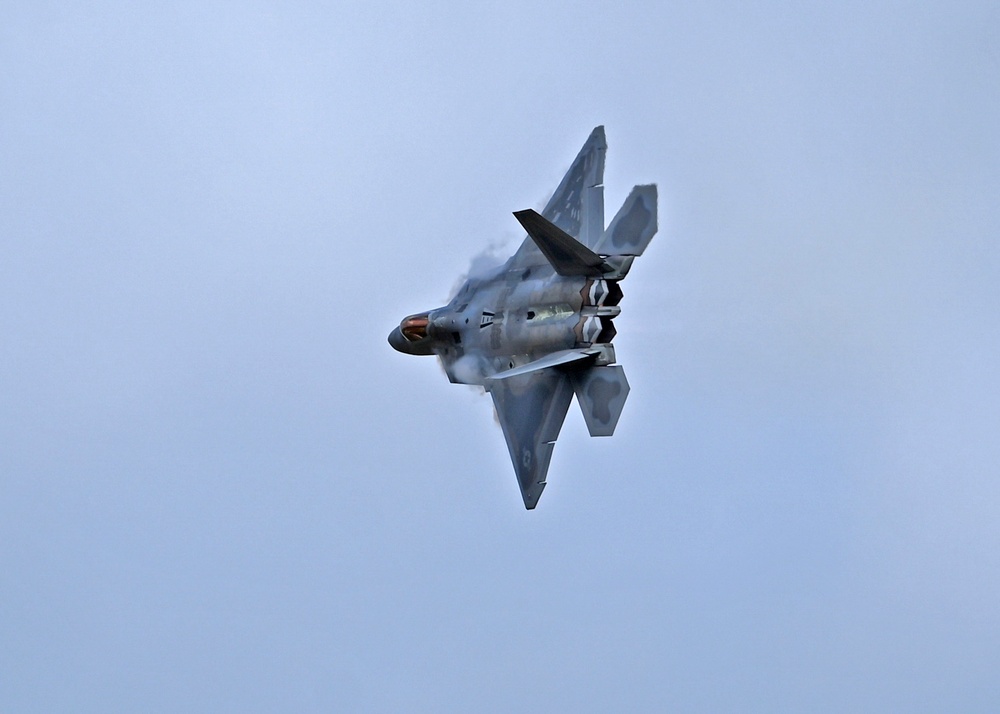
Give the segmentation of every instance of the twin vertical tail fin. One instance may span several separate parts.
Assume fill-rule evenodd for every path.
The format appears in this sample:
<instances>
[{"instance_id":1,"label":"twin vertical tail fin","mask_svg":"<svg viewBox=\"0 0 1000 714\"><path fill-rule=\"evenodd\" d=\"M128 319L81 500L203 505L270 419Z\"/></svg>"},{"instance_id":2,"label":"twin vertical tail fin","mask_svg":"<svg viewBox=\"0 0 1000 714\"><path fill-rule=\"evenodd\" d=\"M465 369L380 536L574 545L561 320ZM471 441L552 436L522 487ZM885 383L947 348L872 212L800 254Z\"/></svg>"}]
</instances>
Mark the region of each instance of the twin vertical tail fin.
<instances>
[{"instance_id":1,"label":"twin vertical tail fin","mask_svg":"<svg viewBox=\"0 0 1000 714\"><path fill-rule=\"evenodd\" d=\"M564 276L575 276L579 275L597 277L602 275L607 267L604 260L585 245L535 211L528 208L513 214L558 274Z\"/></svg>"},{"instance_id":2,"label":"twin vertical tail fin","mask_svg":"<svg viewBox=\"0 0 1000 714\"><path fill-rule=\"evenodd\" d=\"M531 208L513 213L535 244L558 274L565 276L579 275L597 277L614 270L601 256L638 256L642 254L658 230L657 199L657 188L655 184L635 186L610 224L592 245L575 237Z\"/></svg>"}]
</instances>

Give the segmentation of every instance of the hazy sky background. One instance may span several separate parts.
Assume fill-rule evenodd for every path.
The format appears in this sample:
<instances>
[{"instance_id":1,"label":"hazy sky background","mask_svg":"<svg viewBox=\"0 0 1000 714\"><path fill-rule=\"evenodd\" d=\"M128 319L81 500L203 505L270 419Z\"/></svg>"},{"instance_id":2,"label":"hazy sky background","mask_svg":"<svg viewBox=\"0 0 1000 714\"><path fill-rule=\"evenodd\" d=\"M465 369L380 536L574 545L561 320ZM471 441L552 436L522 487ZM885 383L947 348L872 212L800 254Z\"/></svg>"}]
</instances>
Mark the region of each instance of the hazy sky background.
<instances>
[{"instance_id":1,"label":"hazy sky background","mask_svg":"<svg viewBox=\"0 0 1000 714\"><path fill-rule=\"evenodd\" d=\"M487 3L7 2L0 9L0 707L3 712L491 711L998 711L1000 703L1000 7L996 2ZM510 211L542 206L595 124L607 125L606 213L610 219L634 183L660 184L660 232L627 279L616 347L633 389L614 438L590 439L577 407L570 409L538 510L525 512L489 398L449 384L434 361L394 353L384 339L403 315L441 305L472 257L494 242L512 251L523 236Z\"/></svg>"}]
</instances>

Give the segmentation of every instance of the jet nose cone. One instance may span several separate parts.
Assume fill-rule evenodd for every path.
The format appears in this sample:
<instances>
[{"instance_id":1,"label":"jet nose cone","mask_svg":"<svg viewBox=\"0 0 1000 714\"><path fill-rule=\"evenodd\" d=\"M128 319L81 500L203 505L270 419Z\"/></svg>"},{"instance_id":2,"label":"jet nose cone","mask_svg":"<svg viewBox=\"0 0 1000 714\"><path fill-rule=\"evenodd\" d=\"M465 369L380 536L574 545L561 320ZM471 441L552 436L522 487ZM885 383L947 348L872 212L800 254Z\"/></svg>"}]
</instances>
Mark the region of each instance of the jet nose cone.
<instances>
[{"instance_id":1,"label":"jet nose cone","mask_svg":"<svg viewBox=\"0 0 1000 714\"><path fill-rule=\"evenodd\" d=\"M405 353L410 352L407 348L407 342L403 336L399 328L397 327L390 332L387 338L390 345L397 351Z\"/></svg>"},{"instance_id":2,"label":"jet nose cone","mask_svg":"<svg viewBox=\"0 0 1000 714\"><path fill-rule=\"evenodd\" d=\"M411 355L434 355L435 340L428 332L429 319L427 312L407 317L388 336L388 342L397 351Z\"/></svg>"}]
</instances>

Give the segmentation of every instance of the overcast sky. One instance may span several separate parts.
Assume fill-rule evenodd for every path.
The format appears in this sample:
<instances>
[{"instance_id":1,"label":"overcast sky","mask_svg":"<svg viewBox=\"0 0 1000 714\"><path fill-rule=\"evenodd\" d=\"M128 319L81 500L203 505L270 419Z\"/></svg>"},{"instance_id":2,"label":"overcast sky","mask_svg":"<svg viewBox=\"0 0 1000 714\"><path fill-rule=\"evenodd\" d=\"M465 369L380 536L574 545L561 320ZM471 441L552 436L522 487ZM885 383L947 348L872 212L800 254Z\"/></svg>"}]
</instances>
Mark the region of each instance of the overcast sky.
<instances>
[{"instance_id":1,"label":"overcast sky","mask_svg":"<svg viewBox=\"0 0 1000 714\"><path fill-rule=\"evenodd\" d=\"M14 2L0 8L0 709L5 712L538 711L997 711L1000 705L1000 7L996 2L592 3ZM659 183L660 232L625 282L616 348L633 389L613 439L590 439L578 408L570 409L537 511L525 512L490 399L447 381L433 359L396 354L384 338L404 315L441 305L473 257L492 244L512 252L523 236L511 211L542 206L595 125L607 126L606 215L612 216L634 183Z\"/></svg>"}]
</instances>

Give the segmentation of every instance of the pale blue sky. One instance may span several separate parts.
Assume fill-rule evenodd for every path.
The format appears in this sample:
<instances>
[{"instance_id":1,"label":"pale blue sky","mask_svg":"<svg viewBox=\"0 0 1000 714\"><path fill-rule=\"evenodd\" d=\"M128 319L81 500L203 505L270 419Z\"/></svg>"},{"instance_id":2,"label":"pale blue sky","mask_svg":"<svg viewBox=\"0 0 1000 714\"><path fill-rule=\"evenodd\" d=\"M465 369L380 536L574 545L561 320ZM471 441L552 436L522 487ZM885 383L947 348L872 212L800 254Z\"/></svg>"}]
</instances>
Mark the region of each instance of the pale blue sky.
<instances>
[{"instance_id":1,"label":"pale blue sky","mask_svg":"<svg viewBox=\"0 0 1000 714\"><path fill-rule=\"evenodd\" d=\"M9 2L0 11L0 474L0 709L5 712L350 711L996 711L1000 703L1000 294L1000 11L995 3L480 3L87 3ZM608 128L606 195L610 217L634 183L659 183L661 231L626 281L616 349L633 388L615 438L591 440L575 406L566 421L538 510L525 512L489 399L448 383L434 362L393 353L384 337L403 315L441 304L473 256L498 241L512 251L522 235L510 211L542 205L594 125Z\"/></svg>"}]
</instances>

